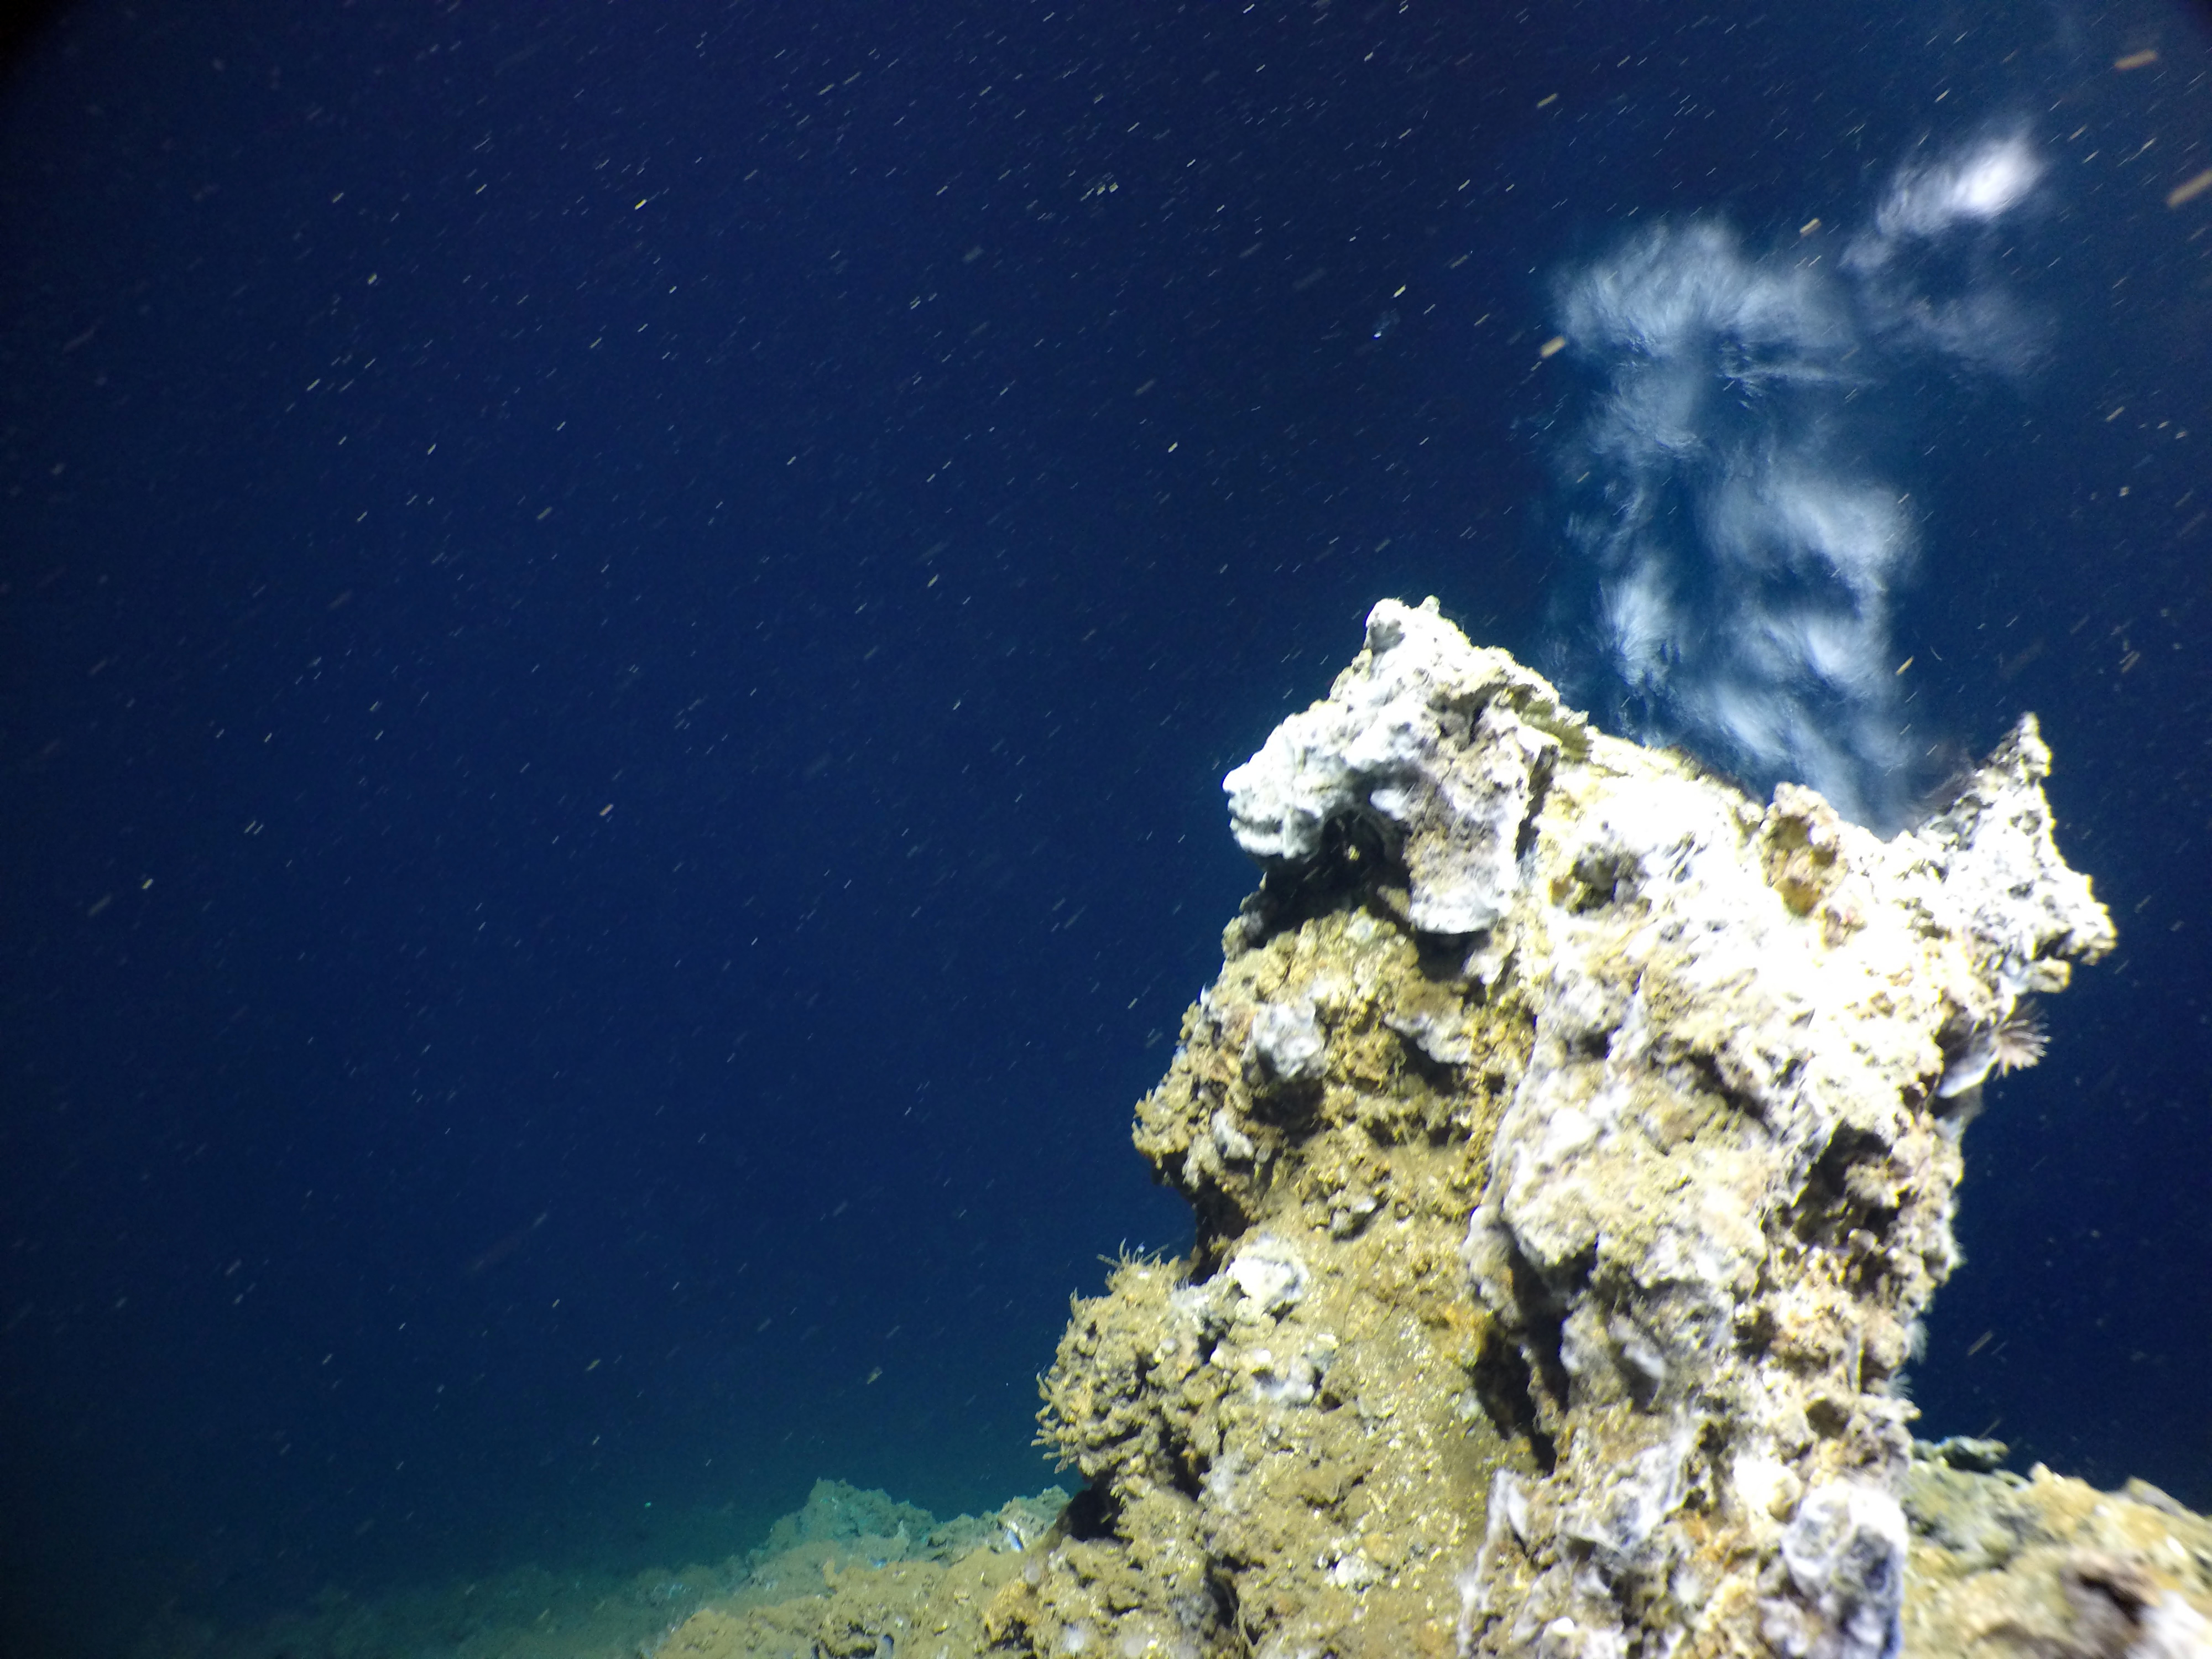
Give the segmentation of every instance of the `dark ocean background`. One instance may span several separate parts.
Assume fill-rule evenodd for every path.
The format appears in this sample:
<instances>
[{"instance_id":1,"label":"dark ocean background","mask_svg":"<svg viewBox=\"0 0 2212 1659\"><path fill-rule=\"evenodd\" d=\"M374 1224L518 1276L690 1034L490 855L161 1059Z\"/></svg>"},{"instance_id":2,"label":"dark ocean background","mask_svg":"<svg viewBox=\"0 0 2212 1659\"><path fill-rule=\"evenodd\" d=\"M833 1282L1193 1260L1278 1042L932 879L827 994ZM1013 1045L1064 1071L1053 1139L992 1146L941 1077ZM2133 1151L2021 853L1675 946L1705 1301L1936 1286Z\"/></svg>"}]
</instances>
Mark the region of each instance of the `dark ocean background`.
<instances>
[{"instance_id":1,"label":"dark ocean background","mask_svg":"<svg viewBox=\"0 0 2212 1659\"><path fill-rule=\"evenodd\" d=\"M2212 1508L2212 32L2178 5L1451 5L1425 0L436 3L95 3L54 10L11 47L0 115L0 1644L10 1654L114 1652L159 1608L246 1620L335 1583L367 1590L522 1561L620 1570L678 1559L702 1528L745 1541L829 1474L949 1513L1042 1487L1034 1380L1103 1255L1188 1237L1126 1138L1252 873L1227 835L1218 780L1352 657L1373 599L1435 593L1474 635L1595 684L1571 461L1616 365L1553 341L1569 278L1651 224L1726 224L1753 259L1795 259L1808 221L1863 228L1913 170L2001 140L2036 159L2018 204L1895 254L1921 297L1999 294L2020 349L2005 363L1889 343L1850 408L1855 465L1912 498L1917 559L1885 592L1917 769L1988 747L2030 708L2055 750L2062 845L2115 912L2123 948L2048 1006L2052 1058L2000 1085L1969 1137L1962 1271L1940 1297L1915 1384L1926 1434L1977 1433L2108 1486L2134 1474Z\"/></svg>"}]
</instances>

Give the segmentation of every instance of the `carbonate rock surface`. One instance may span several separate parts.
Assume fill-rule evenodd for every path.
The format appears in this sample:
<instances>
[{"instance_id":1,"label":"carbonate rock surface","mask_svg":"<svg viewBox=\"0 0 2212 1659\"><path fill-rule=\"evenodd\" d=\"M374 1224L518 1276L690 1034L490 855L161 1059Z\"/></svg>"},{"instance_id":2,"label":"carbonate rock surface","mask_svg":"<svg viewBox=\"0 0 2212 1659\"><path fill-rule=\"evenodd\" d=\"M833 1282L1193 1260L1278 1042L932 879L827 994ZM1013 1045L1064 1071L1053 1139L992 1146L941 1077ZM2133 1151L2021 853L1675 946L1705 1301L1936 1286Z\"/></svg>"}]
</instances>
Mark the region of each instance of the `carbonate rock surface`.
<instances>
[{"instance_id":1,"label":"carbonate rock surface","mask_svg":"<svg viewBox=\"0 0 2212 1659\"><path fill-rule=\"evenodd\" d=\"M1009 1651L1292 1655L1475 1654L1588 1659L1731 1655L1881 1659L1903 1650L1913 1409L1896 1389L1929 1296L1957 1263L1951 1224L1962 1132L1991 1073L2040 1052L2021 1006L2112 945L2109 917L2055 848L2038 729L2026 718L1937 817L1885 842L1794 786L1759 805L1686 758L1604 737L1504 653L1474 647L1429 604L1376 605L1362 652L1322 702L1287 720L1227 782L1232 830L1265 876L1224 938L1225 967L1188 1014L1168 1076L1139 1109L1137 1146L1194 1207L1197 1249L1188 1261L1128 1261L1075 1315L1046 1384L1045 1434L1090 1483L1055 1538L990 1610L992 1638Z\"/></svg>"}]
</instances>

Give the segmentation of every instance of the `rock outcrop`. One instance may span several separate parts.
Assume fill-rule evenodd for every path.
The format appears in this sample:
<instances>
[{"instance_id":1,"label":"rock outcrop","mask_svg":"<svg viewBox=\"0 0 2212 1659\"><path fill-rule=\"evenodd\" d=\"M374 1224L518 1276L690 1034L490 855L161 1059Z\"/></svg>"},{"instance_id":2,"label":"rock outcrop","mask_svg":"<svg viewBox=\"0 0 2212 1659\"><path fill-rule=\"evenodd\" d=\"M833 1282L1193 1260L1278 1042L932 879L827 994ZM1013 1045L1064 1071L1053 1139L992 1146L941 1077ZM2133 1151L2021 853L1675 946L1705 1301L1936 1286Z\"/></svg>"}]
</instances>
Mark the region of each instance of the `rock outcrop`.
<instances>
[{"instance_id":1,"label":"rock outcrop","mask_svg":"<svg viewBox=\"0 0 2212 1659\"><path fill-rule=\"evenodd\" d=\"M2212 1651L2212 1524L2145 1481L2130 1480L2122 1492L2108 1494L2038 1467L2027 1476L1949 1466L1943 1447L1922 1446L1906 1482L1903 1504L1911 1529L1904 1627L1905 1652L1944 1659L2203 1659Z\"/></svg>"},{"instance_id":2,"label":"rock outcrop","mask_svg":"<svg viewBox=\"0 0 2212 1659\"><path fill-rule=\"evenodd\" d=\"M1952 1269L1960 1133L1992 1069L2033 1059L2021 1006L2112 946L2110 919L2057 853L2041 784L2049 757L2029 718L1929 822L1885 842L1789 785L1762 806L1688 759L1604 737L1505 653L1474 647L1430 605L1376 606L1363 652L1323 702L1285 721L1227 782L1233 830L1265 877L1225 935L1223 973L1188 1013L1168 1076L1139 1109L1137 1146L1196 1213L1194 1258L1124 1262L1103 1297L1079 1304L1046 1385L1046 1434L1090 1483L1054 1540L991 1610L994 1641L1036 1653L1543 1655L1544 1659L1756 1654L1885 1659L1903 1640L1912 1408L1897 1388L1929 1296Z\"/></svg>"}]
</instances>

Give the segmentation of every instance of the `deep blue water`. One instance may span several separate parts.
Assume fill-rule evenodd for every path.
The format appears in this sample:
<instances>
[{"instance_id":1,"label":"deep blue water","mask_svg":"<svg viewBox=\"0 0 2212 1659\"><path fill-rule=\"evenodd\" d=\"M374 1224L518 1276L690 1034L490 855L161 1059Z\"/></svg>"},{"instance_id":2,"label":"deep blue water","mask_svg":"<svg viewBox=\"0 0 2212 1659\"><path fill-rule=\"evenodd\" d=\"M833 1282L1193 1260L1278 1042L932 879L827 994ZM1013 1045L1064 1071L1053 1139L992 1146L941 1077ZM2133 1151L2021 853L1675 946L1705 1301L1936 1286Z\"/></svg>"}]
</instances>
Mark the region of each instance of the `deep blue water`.
<instances>
[{"instance_id":1,"label":"deep blue water","mask_svg":"<svg viewBox=\"0 0 2212 1659\"><path fill-rule=\"evenodd\" d=\"M2212 1207L2206 1204L2212 799L2212 31L2176 4L1740 8L981 0L975 4L124 5L64 8L14 50L0 119L0 1585L10 1651L106 1651L162 1601L240 1619L335 1582L370 1587L512 1559L646 1565L702 1505L764 1522L831 1474L948 1511L1041 1486L1033 1380L1103 1254L1187 1236L1126 1139L1251 874L1226 835L1218 780L1352 655L1370 601L1435 592L1477 638L1523 651L1621 720L1782 774L1708 715L1750 603L1835 605L1851 548L1799 541L1804 501L1900 501L1878 578L1845 594L1880 675L1844 693L1769 684L1881 812L2034 708L2057 754L2063 844L2116 912L2123 950L2049 1007L2053 1058L2001 1087L1970 1137L1963 1271L1941 1297L1916 1386L1929 1432L1977 1432L2106 1485L2135 1473L2212 1507ZM1589 330L1543 356L1593 279L1723 228L1735 260L1668 270L1706 297L1679 350ZM1634 560L1664 553L1681 601L1655 679L1624 671L1602 624ZM1692 394L1692 448L1638 449L1606 425L1655 363ZM1711 299L1721 278L1802 304L1778 333ZM2016 168L1995 198L1972 186L1993 154Z\"/></svg>"}]
</instances>

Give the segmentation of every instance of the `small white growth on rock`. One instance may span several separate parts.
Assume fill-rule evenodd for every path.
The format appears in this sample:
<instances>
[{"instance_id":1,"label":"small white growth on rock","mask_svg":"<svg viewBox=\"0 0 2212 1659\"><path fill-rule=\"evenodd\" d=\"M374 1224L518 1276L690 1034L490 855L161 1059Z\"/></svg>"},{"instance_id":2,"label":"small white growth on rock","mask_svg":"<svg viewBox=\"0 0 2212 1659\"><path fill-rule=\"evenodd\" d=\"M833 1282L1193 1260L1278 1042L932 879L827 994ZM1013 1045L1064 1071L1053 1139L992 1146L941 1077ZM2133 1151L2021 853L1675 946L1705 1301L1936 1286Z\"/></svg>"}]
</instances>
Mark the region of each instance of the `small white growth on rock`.
<instances>
[{"instance_id":1,"label":"small white growth on rock","mask_svg":"<svg viewBox=\"0 0 2212 1659\"><path fill-rule=\"evenodd\" d=\"M1384 1023L1431 1060L1440 1064L1462 1066L1471 1063L1474 1056L1474 1048L1462 1019L1425 1012L1410 1015L1386 1015Z\"/></svg>"},{"instance_id":2,"label":"small white growth on rock","mask_svg":"<svg viewBox=\"0 0 2212 1659\"><path fill-rule=\"evenodd\" d=\"M1742 1513L1755 1521L1781 1517L1796 1506L1799 1485L1785 1464L1771 1455L1747 1451L1735 1457L1731 1468L1733 1490Z\"/></svg>"},{"instance_id":3,"label":"small white growth on rock","mask_svg":"<svg viewBox=\"0 0 2212 1659\"><path fill-rule=\"evenodd\" d=\"M1362 1553L1353 1550L1340 1557L1328 1570L1325 1575L1328 1582L1340 1588L1358 1589L1379 1581L1382 1577L1380 1571Z\"/></svg>"},{"instance_id":4,"label":"small white growth on rock","mask_svg":"<svg viewBox=\"0 0 2212 1659\"><path fill-rule=\"evenodd\" d=\"M1319 1080L1325 1067L1326 1042L1311 1003L1267 1004L1254 1017L1251 1033L1251 1051L1273 1077L1287 1083L1300 1084Z\"/></svg>"},{"instance_id":5,"label":"small white growth on rock","mask_svg":"<svg viewBox=\"0 0 2212 1659\"><path fill-rule=\"evenodd\" d=\"M1305 1406L1314 1402L1333 1354L1333 1343L1323 1337L1305 1351L1279 1358L1271 1348L1254 1349L1243 1360L1253 1393L1273 1406Z\"/></svg>"},{"instance_id":6,"label":"small white growth on rock","mask_svg":"<svg viewBox=\"0 0 2212 1659\"><path fill-rule=\"evenodd\" d=\"M1307 1265L1288 1244L1272 1235L1261 1234L1238 1253L1228 1264L1227 1276L1247 1301L1249 1313L1281 1316L1303 1297L1310 1277Z\"/></svg>"},{"instance_id":7,"label":"small white growth on rock","mask_svg":"<svg viewBox=\"0 0 2212 1659\"><path fill-rule=\"evenodd\" d=\"M1216 1109L1209 1121L1210 1131L1216 1148L1224 1160L1231 1163L1249 1164L1254 1161L1256 1154L1255 1144L1237 1126L1232 1114L1225 1108Z\"/></svg>"}]
</instances>

